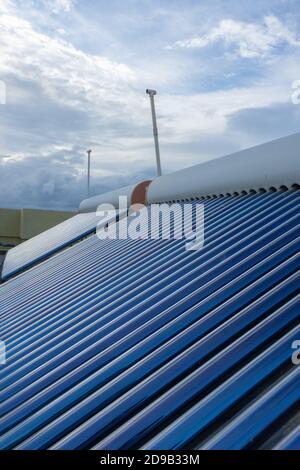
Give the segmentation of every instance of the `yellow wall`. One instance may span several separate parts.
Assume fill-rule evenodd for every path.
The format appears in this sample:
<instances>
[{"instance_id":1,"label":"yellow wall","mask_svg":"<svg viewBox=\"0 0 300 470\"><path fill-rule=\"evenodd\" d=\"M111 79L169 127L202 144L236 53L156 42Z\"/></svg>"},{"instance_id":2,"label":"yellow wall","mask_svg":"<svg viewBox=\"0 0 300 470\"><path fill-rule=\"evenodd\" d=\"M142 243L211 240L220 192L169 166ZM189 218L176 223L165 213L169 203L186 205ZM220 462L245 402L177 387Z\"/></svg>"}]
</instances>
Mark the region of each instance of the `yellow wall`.
<instances>
[{"instance_id":1,"label":"yellow wall","mask_svg":"<svg viewBox=\"0 0 300 470\"><path fill-rule=\"evenodd\" d=\"M2 244L9 244L16 245L60 223L76 214L75 212L61 211L49 211L33 209L0 209L0 249L8 249Z\"/></svg>"}]
</instances>

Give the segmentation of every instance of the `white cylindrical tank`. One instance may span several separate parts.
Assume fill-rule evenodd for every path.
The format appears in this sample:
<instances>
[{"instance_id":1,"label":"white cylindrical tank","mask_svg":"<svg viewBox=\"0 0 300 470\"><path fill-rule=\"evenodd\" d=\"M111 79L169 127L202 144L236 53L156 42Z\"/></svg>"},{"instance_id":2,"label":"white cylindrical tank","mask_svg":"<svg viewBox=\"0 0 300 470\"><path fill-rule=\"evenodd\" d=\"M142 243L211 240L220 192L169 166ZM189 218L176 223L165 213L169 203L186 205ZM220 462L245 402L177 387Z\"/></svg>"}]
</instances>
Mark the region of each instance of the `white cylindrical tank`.
<instances>
[{"instance_id":1,"label":"white cylindrical tank","mask_svg":"<svg viewBox=\"0 0 300 470\"><path fill-rule=\"evenodd\" d=\"M82 213L91 212L95 212L100 204L109 204L114 205L115 209L119 209L119 199L121 195L127 197L128 207L133 204L146 204L146 193L151 180L147 180L134 185L127 186L119 189L86 199L82 201L79 207L79 212Z\"/></svg>"},{"instance_id":2,"label":"white cylindrical tank","mask_svg":"<svg viewBox=\"0 0 300 470\"><path fill-rule=\"evenodd\" d=\"M293 135L286 137L220 158L208 161L170 174L164 175L156 179L150 184L147 194L147 200L149 204L159 202L186 199L204 196L218 195L237 192L248 191L252 189L257 190L263 188L267 190L272 187L278 188L282 186L289 187L300 182L300 132Z\"/></svg>"}]
</instances>

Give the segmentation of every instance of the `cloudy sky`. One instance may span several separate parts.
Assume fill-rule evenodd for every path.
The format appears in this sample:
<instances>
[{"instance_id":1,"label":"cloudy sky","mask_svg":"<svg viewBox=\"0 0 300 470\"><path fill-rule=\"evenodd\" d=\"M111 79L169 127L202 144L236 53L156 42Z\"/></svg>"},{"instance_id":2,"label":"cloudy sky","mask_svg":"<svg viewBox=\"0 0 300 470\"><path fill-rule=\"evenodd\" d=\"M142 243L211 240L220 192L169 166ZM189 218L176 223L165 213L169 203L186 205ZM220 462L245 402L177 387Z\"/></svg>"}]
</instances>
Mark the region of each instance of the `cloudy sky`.
<instances>
[{"instance_id":1,"label":"cloudy sky","mask_svg":"<svg viewBox=\"0 0 300 470\"><path fill-rule=\"evenodd\" d=\"M1 89L6 85L6 104L0 104L0 207L36 207L74 210L86 194L86 149L92 148L92 192L95 194L155 176L155 167L149 100L145 93L146 88L156 88L159 92L156 100L160 135L163 171L169 172L298 131L300 127L300 106L292 103L292 83L300 78L300 17L299 0L262 0L254 2L242 0L0 0L0 73Z\"/></svg>"}]
</instances>

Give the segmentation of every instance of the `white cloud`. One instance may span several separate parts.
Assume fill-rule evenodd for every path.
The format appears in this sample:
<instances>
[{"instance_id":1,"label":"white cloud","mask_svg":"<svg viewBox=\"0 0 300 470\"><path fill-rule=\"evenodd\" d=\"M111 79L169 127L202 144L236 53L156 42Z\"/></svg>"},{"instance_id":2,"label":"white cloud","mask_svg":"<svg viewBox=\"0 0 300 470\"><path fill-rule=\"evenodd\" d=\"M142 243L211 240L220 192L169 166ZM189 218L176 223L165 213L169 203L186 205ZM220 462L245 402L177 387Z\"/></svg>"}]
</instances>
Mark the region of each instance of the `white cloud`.
<instances>
[{"instance_id":1,"label":"white cloud","mask_svg":"<svg viewBox=\"0 0 300 470\"><path fill-rule=\"evenodd\" d=\"M51 15L43 9L29 13L14 7L12 0L0 0L0 78L6 82L9 106L1 106L0 134L2 139L0 151L0 201L11 201L12 205L27 204L59 207L63 200L68 207L75 207L84 194L77 192L80 187L84 193L86 183L86 148L93 148L93 176L99 192L150 176L155 166L149 98L145 95L145 88L152 85L158 87L157 106L163 169L172 170L258 143L255 136L268 141L268 133L263 134L264 123L260 122L261 133L249 133L246 126L256 120L260 112L269 120L272 112L264 114L264 110L278 109L290 101L291 83L300 76L297 57L285 55L271 61L262 61L255 79L239 80L239 69L228 65L226 57L221 61L190 55L169 54L161 50L162 39L159 46L151 48L149 55L129 44L131 54L124 55L124 50L117 47L112 51L105 43L103 34L98 35L99 25L89 28L90 17L82 19L80 12L69 16L67 24L64 15ZM298 46L298 38L286 29L278 19L270 17L261 25L250 25L248 30L242 22L221 23L207 35L198 37L200 48L220 40L244 56L268 55L280 42ZM93 44L92 51L105 50L106 57L89 53L85 34L88 29ZM285 133L281 125L276 126L277 137ZM123 63L111 59L110 53L115 57L126 57ZM84 22L79 33L75 16ZM112 28L109 35L109 42L114 43L115 33ZM240 117L245 127L238 126ZM213 84L206 84L211 77ZM51 17L51 25L46 22ZM80 49L82 43L85 50Z\"/></svg>"},{"instance_id":2,"label":"white cloud","mask_svg":"<svg viewBox=\"0 0 300 470\"><path fill-rule=\"evenodd\" d=\"M64 28L57 28L57 30L56 30L58 34L62 36L66 36L67 34L67 33Z\"/></svg>"},{"instance_id":3,"label":"white cloud","mask_svg":"<svg viewBox=\"0 0 300 470\"><path fill-rule=\"evenodd\" d=\"M0 13L8 13L13 6L12 0L1 0L0 7Z\"/></svg>"},{"instance_id":4,"label":"white cloud","mask_svg":"<svg viewBox=\"0 0 300 470\"><path fill-rule=\"evenodd\" d=\"M281 45L286 44L292 46L300 47L300 40L295 33L291 31L275 16L265 16L262 24L247 23L230 19L225 19L219 22L218 26L210 30L207 34L200 36L195 36L189 39L181 41L177 41L173 46L168 46L168 49L178 48L195 49L201 49L213 44L222 42L227 47L234 47L235 53L241 57L248 58L265 57L272 53L275 48Z\"/></svg>"},{"instance_id":5,"label":"white cloud","mask_svg":"<svg viewBox=\"0 0 300 470\"><path fill-rule=\"evenodd\" d=\"M8 74L20 80L35 84L42 89L47 98L58 104L57 113L61 113L61 106L70 107L75 110L85 113L90 132L80 131L75 127L73 133L66 129L64 138L60 129L57 130L55 144L61 143L61 139L65 138L65 144L71 139L78 144L89 139L104 152L110 163L114 160L117 165L122 159L125 152L128 161L151 158L152 137L149 104L146 96L139 86L144 70L137 71L125 64L113 62L107 58L88 54L76 48L70 43L58 38L53 38L35 30L31 23L17 16L16 12L12 10L7 14L0 15L0 30L2 40L0 44L0 75ZM224 135L229 116L243 109L265 107L290 101L290 86L286 86L286 80L281 82L282 74L276 81L270 77L248 87L235 87L225 90L184 95L175 92L173 95L159 94L157 98L157 106L162 144L184 143L195 142L201 135ZM36 150L39 155L44 154L43 147ZM18 102L22 93L18 91ZM9 93L10 85L8 81L7 86Z\"/></svg>"},{"instance_id":6,"label":"white cloud","mask_svg":"<svg viewBox=\"0 0 300 470\"><path fill-rule=\"evenodd\" d=\"M30 22L18 17L12 9L0 16L0 32L1 36L0 51L1 60L0 67L0 74L10 74L23 80L28 80L38 83L48 95L62 103L82 108L109 103L110 107L113 102L120 102L124 101L130 85L136 78L133 70L125 64L113 62L104 57L88 54L76 48L71 44L59 38L53 38L40 32L35 31Z\"/></svg>"},{"instance_id":7,"label":"white cloud","mask_svg":"<svg viewBox=\"0 0 300 470\"><path fill-rule=\"evenodd\" d=\"M290 90L282 83L278 81L270 85L259 83L247 88L238 87L234 89L215 91L189 96L167 96L161 97L161 108L165 111L163 116L160 120L160 128L164 136L164 141L170 143L175 142L180 143L197 141L200 134L208 136L221 136L225 134L229 117L242 110L264 108L289 102Z\"/></svg>"},{"instance_id":8,"label":"white cloud","mask_svg":"<svg viewBox=\"0 0 300 470\"><path fill-rule=\"evenodd\" d=\"M74 7L77 0L42 0L43 4L50 9L55 13L58 13L62 11L67 12L71 11L73 7Z\"/></svg>"}]
</instances>

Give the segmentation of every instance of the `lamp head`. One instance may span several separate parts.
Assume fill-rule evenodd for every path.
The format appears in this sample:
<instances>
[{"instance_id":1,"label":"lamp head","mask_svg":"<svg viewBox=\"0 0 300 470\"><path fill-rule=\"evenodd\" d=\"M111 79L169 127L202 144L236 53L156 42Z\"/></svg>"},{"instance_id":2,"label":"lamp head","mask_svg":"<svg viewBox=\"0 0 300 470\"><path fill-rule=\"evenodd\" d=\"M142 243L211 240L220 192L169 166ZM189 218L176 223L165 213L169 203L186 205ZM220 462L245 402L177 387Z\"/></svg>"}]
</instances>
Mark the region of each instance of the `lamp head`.
<instances>
[{"instance_id":1,"label":"lamp head","mask_svg":"<svg viewBox=\"0 0 300 470\"><path fill-rule=\"evenodd\" d=\"M158 93L157 92L156 90L148 89L147 88L146 93L149 94L150 96L154 96Z\"/></svg>"}]
</instances>

